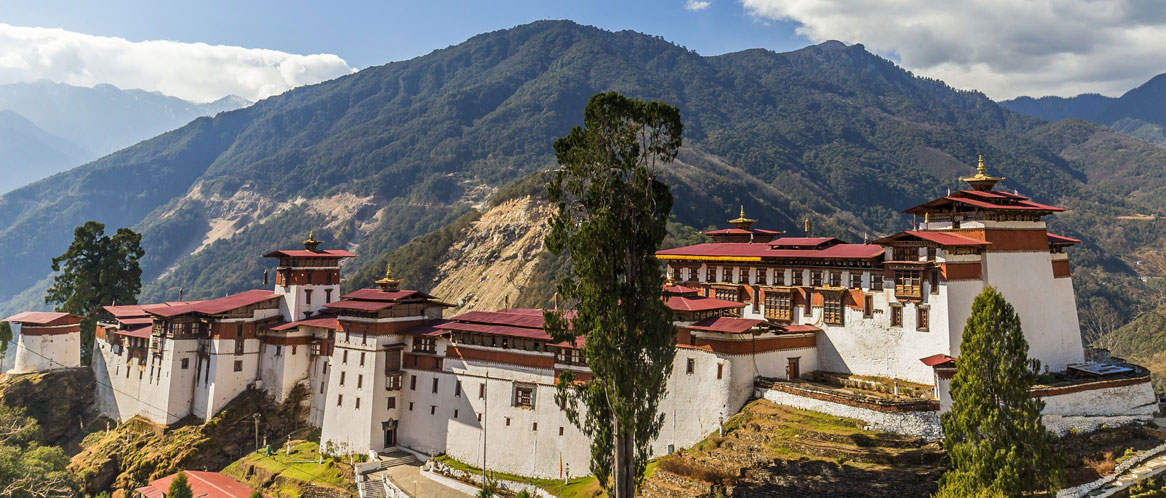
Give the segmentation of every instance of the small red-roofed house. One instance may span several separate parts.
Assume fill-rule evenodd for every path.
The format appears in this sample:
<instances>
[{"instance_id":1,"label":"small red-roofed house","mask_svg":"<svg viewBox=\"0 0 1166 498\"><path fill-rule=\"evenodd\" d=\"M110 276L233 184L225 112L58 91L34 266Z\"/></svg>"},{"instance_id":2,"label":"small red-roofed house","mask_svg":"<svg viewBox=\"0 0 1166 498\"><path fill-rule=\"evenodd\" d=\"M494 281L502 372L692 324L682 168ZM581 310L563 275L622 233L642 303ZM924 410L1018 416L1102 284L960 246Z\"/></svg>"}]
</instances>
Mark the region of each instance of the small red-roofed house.
<instances>
[{"instance_id":1,"label":"small red-roofed house","mask_svg":"<svg viewBox=\"0 0 1166 498\"><path fill-rule=\"evenodd\" d=\"M6 373L21 374L79 367L81 346L80 333L81 317L67 313L53 312L23 312L2 320L15 326L13 332L13 343L7 353L14 356L13 367Z\"/></svg>"},{"instance_id":2,"label":"small red-roofed house","mask_svg":"<svg viewBox=\"0 0 1166 498\"><path fill-rule=\"evenodd\" d=\"M193 496L197 498L250 498L253 492L249 486L218 472L194 471L184 471ZM135 490L136 498L165 498L172 482L179 475L176 473L151 481L146 485ZM265 498L270 495L263 494Z\"/></svg>"}]
</instances>

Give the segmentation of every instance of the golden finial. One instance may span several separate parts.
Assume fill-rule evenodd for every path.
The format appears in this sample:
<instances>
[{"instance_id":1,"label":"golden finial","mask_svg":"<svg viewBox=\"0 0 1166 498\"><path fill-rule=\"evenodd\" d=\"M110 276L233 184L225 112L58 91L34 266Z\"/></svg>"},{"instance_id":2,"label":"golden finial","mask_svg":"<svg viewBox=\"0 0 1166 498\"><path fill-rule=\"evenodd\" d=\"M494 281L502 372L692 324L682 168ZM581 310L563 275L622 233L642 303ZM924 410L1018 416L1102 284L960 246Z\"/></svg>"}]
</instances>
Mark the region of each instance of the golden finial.
<instances>
[{"instance_id":1,"label":"golden finial","mask_svg":"<svg viewBox=\"0 0 1166 498\"><path fill-rule=\"evenodd\" d=\"M393 278L391 267L391 263L386 263L386 268L384 278L374 281L385 291L396 291L402 281Z\"/></svg>"},{"instance_id":2,"label":"golden finial","mask_svg":"<svg viewBox=\"0 0 1166 498\"><path fill-rule=\"evenodd\" d=\"M759 220L747 218L745 216L743 205L741 205L740 210L740 214L738 218L734 219L728 220L728 222L740 228L744 229L748 229L750 225L757 222Z\"/></svg>"},{"instance_id":3,"label":"golden finial","mask_svg":"<svg viewBox=\"0 0 1166 498\"><path fill-rule=\"evenodd\" d=\"M961 177L960 180L969 183L973 189L980 191L990 191L997 182L1005 180L1005 177L995 177L989 176L986 172L982 155L979 155L978 160L977 173L970 177Z\"/></svg>"},{"instance_id":4,"label":"golden finial","mask_svg":"<svg viewBox=\"0 0 1166 498\"><path fill-rule=\"evenodd\" d=\"M924 221L924 223L929 223L929 212L925 212Z\"/></svg>"},{"instance_id":5,"label":"golden finial","mask_svg":"<svg viewBox=\"0 0 1166 498\"><path fill-rule=\"evenodd\" d=\"M320 243L320 241L314 239L314 230L311 230L308 239L304 240L303 243L306 249L310 251L316 251L316 249Z\"/></svg>"},{"instance_id":6,"label":"golden finial","mask_svg":"<svg viewBox=\"0 0 1166 498\"><path fill-rule=\"evenodd\" d=\"M804 227L805 235L806 237L810 237L811 229L811 223L809 218L807 217L804 222Z\"/></svg>"}]
</instances>

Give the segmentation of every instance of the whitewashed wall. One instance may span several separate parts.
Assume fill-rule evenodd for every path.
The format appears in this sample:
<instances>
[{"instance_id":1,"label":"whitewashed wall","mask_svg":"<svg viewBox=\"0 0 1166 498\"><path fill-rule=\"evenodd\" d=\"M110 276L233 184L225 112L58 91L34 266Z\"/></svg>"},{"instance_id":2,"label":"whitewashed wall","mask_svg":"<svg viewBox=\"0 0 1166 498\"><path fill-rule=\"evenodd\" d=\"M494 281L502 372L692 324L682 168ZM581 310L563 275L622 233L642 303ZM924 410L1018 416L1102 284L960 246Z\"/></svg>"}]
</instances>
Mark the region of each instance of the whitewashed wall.
<instances>
[{"instance_id":1,"label":"whitewashed wall","mask_svg":"<svg viewBox=\"0 0 1166 498\"><path fill-rule=\"evenodd\" d=\"M16 346L15 351L9 350L7 354L14 355L14 365L10 373L18 374L23 373L42 372L65 368L72 368L80 366L80 333L32 335L20 334L14 330L16 337Z\"/></svg>"},{"instance_id":2,"label":"whitewashed wall","mask_svg":"<svg viewBox=\"0 0 1166 498\"><path fill-rule=\"evenodd\" d=\"M805 397L770 389L759 389L759 396L774 403L833 415L861 420L868 423L871 429L931 439L938 439L943 436L938 411L885 412L828 401Z\"/></svg>"}]
</instances>

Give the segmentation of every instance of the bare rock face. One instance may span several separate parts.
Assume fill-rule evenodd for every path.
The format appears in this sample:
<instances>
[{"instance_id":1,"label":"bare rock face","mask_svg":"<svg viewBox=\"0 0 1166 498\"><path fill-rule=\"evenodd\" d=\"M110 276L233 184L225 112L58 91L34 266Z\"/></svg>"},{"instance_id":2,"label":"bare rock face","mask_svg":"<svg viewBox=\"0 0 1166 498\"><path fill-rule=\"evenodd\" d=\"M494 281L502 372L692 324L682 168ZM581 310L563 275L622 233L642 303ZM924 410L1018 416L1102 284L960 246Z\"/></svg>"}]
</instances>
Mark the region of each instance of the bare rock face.
<instances>
[{"instance_id":1,"label":"bare rock face","mask_svg":"<svg viewBox=\"0 0 1166 498\"><path fill-rule=\"evenodd\" d=\"M0 401L9 406L23 409L39 423L41 430L40 444L67 447L85 432L81 429L93 421L92 407L94 402L95 380L91 369L84 367L47 372L17 375L5 375L0 381Z\"/></svg>"},{"instance_id":2,"label":"bare rock face","mask_svg":"<svg viewBox=\"0 0 1166 498\"><path fill-rule=\"evenodd\" d=\"M504 202L488 210L466 231L461 242L454 245L446 259L438 265L437 283L431 293L457 306L446 311L448 316L475 310L492 310L512 306L517 301L520 291L529 283L539 256L544 251L543 242L548 230L547 222L553 210L546 202L528 196Z\"/></svg>"}]
</instances>

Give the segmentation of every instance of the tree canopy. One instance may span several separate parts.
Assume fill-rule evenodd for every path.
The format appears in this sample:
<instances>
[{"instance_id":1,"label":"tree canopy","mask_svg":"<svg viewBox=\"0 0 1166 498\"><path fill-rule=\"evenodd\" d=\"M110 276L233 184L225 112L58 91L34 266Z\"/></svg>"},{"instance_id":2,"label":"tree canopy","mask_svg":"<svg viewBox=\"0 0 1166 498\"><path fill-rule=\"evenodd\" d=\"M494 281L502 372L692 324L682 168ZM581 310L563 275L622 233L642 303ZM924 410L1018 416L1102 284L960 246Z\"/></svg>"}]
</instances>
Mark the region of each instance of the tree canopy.
<instances>
[{"instance_id":1,"label":"tree canopy","mask_svg":"<svg viewBox=\"0 0 1166 498\"><path fill-rule=\"evenodd\" d=\"M548 198L556 210L550 222L547 248L554 254L568 253L572 274L563 278L558 285L560 296L576 305L569 327L565 312L546 312L546 329L557 340L572 340L581 335L586 336L582 348L593 378L577 385L570 371L560 375L556 398L566 406L567 417L591 439L591 470L605 489L614 489L613 497L632 498L650 455L650 443L662 426L664 416L656 412L675 358L675 336L670 312L661 300L662 270L654 255L667 232L666 222L673 204L669 188L657 178L656 167L673 161L681 144L683 127L678 108L659 102L645 102L611 92L592 95L584 112L584 123L553 144L560 167L548 182Z\"/></svg>"},{"instance_id":2,"label":"tree canopy","mask_svg":"<svg viewBox=\"0 0 1166 498\"><path fill-rule=\"evenodd\" d=\"M45 303L56 305L56 310L82 316L82 352L84 360L88 360L97 316L104 314L103 306L115 304L135 304L141 287L141 269L138 262L144 255L141 245L141 235L127 228L119 228L113 237L105 236L105 225L92 220L74 229L74 240L64 254L52 259L52 269L56 274L52 285L45 296Z\"/></svg>"},{"instance_id":3,"label":"tree canopy","mask_svg":"<svg viewBox=\"0 0 1166 498\"><path fill-rule=\"evenodd\" d=\"M944 445L953 466L942 478L939 497L1017 496L1036 491L1055 491L1059 482L1059 459L1051 445L1053 436L1042 426L1041 413L1045 403L1030 396L1030 390L1036 381L1040 361L1028 358L1028 347L1019 318L1013 308L994 287L989 286L975 299L963 332L956 374L951 383L952 409L941 417L945 436Z\"/></svg>"},{"instance_id":4,"label":"tree canopy","mask_svg":"<svg viewBox=\"0 0 1166 498\"><path fill-rule=\"evenodd\" d=\"M193 498L193 492L190 486L185 472L179 471L176 477L172 480L170 485L166 494L166 498Z\"/></svg>"},{"instance_id":5,"label":"tree canopy","mask_svg":"<svg viewBox=\"0 0 1166 498\"><path fill-rule=\"evenodd\" d=\"M60 447L39 445L36 441L40 434L40 428L36 420L26 415L23 410L0 404L0 496L18 498L51 497L71 496L74 491L72 478L66 470L69 460Z\"/></svg>"}]
</instances>

